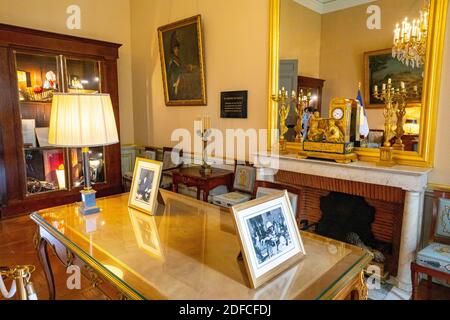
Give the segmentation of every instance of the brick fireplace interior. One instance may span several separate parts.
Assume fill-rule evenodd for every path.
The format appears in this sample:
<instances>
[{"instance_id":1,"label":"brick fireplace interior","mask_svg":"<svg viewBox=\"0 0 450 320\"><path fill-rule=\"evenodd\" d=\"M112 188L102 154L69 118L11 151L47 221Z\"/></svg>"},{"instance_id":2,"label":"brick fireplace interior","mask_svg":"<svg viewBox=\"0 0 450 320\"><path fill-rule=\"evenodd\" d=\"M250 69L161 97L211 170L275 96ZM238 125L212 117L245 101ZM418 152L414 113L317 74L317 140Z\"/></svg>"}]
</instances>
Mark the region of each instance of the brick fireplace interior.
<instances>
[{"instance_id":1,"label":"brick fireplace interior","mask_svg":"<svg viewBox=\"0 0 450 320\"><path fill-rule=\"evenodd\" d=\"M372 231L374 236L377 241L387 244L388 250L382 250L382 253L386 256L385 269L392 276L397 276L401 235L405 194L403 190L397 188L381 186L357 182L336 179L283 171L279 171L275 178L276 182L288 184L301 188L299 203L300 209L299 211L298 222L302 220L308 220L309 224L318 223L322 217L322 213L320 207L320 202L322 198L327 196L332 192L337 192L355 196L363 197L368 204L375 208L375 219L372 225Z\"/></svg>"}]
</instances>

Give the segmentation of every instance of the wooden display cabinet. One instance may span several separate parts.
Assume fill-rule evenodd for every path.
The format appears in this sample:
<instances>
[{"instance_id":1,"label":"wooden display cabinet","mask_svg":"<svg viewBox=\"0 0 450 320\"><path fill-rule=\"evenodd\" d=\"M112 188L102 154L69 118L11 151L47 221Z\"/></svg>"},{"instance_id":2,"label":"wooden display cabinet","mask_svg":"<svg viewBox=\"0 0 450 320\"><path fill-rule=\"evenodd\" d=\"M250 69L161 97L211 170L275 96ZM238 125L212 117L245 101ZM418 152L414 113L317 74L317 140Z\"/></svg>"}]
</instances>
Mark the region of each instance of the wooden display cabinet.
<instances>
[{"instance_id":1,"label":"wooden display cabinet","mask_svg":"<svg viewBox=\"0 0 450 320\"><path fill-rule=\"evenodd\" d=\"M81 38L0 24L0 205L1 218L8 217L58 205L70 203L81 200L79 192L83 187L84 175L81 164L81 149L57 148L48 144L48 128L50 120L52 99L55 92L64 92L88 94L100 92L110 94L119 131L119 116L117 66L119 44ZM120 144L111 146L92 148L90 158L90 174L99 197L122 192L121 179Z\"/></svg>"},{"instance_id":2,"label":"wooden display cabinet","mask_svg":"<svg viewBox=\"0 0 450 320\"><path fill-rule=\"evenodd\" d=\"M300 76L298 78L298 87L297 89L299 93L302 89L305 92L311 91L312 95L317 97L317 99L316 100L311 102L311 106L315 109L319 111L321 114L322 108L323 89L325 81L325 80L308 77Z\"/></svg>"}]
</instances>

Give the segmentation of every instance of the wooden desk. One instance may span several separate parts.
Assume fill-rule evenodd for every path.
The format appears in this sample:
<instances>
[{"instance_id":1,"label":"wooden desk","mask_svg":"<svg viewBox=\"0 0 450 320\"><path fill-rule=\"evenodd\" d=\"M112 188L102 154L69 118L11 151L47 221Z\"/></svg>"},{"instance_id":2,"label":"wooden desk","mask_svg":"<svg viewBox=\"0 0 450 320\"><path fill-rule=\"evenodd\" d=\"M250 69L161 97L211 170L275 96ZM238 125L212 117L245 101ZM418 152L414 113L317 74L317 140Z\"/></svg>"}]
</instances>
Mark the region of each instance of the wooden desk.
<instances>
[{"instance_id":1,"label":"wooden desk","mask_svg":"<svg viewBox=\"0 0 450 320\"><path fill-rule=\"evenodd\" d=\"M173 181L173 192L178 193L178 186L180 183L184 184L188 187L197 187L197 199L200 200L201 191L203 191L203 201L208 202L209 192L220 185L226 185L229 191L233 190L234 173L231 171L220 169L213 168L211 174L205 175L200 173L201 167L197 166L193 167L182 168L172 171Z\"/></svg>"},{"instance_id":2,"label":"wooden desk","mask_svg":"<svg viewBox=\"0 0 450 320\"><path fill-rule=\"evenodd\" d=\"M164 205L159 204L156 216L149 216L127 207L128 193L98 200L98 204L102 210L97 216L84 217L79 214L75 205L62 206L34 213L30 216L38 225L37 247L49 285L50 297L55 298L55 288L53 276L47 257L47 247L53 248L61 261L66 265L78 265L91 283L113 299L185 299L189 300L206 299L230 300L301 299L311 300L316 299L367 299L367 289L361 273L371 260L371 256L364 250L333 240L307 233L302 233L307 256L292 268L256 290L250 289L244 265L237 258L240 249L231 215L227 210L187 197L161 189ZM57 279L63 286L68 279ZM92 228L94 220L97 228Z\"/></svg>"}]
</instances>

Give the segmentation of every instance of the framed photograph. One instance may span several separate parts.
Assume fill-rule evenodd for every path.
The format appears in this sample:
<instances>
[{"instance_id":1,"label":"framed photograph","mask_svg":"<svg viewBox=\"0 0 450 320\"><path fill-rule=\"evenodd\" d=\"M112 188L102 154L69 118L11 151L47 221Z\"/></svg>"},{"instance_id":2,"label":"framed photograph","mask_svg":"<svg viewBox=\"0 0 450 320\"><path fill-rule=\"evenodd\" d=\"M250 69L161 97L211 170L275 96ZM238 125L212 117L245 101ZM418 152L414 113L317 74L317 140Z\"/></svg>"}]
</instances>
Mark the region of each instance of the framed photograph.
<instances>
[{"instance_id":1,"label":"framed photograph","mask_svg":"<svg viewBox=\"0 0 450 320\"><path fill-rule=\"evenodd\" d=\"M158 28L158 32L160 53L165 99L167 106L203 106L207 105L206 85L205 70L201 16L199 15L167 25Z\"/></svg>"},{"instance_id":2,"label":"framed photograph","mask_svg":"<svg viewBox=\"0 0 450 320\"><path fill-rule=\"evenodd\" d=\"M247 271L252 288L257 288L263 284L291 267L296 263L306 254L304 247L290 202L287 191L280 191L279 193L271 195L242 204L233 207L234 220L236 225L237 233L241 246L241 252Z\"/></svg>"},{"instance_id":3,"label":"framed photograph","mask_svg":"<svg viewBox=\"0 0 450 320\"><path fill-rule=\"evenodd\" d=\"M149 254L149 255L157 258L163 260L164 258L160 240L159 233L156 222L155 217L147 215L141 212L131 208L129 208L129 214L136 239L139 248L143 250Z\"/></svg>"},{"instance_id":4,"label":"framed photograph","mask_svg":"<svg viewBox=\"0 0 450 320\"><path fill-rule=\"evenodd\" d=\"M144 158L136 158L136 162L129 197L129 207L139 210L151 215L155 212L157 203L157 198L162 168L162 163Z\"/></svg>"},{"instance_id":5,"label":"framed photograph","mask_svg":"<svg viewBox=\"0 0 450 320\"><path fill-rule=\"evenodd\" d=\"M389 78L392 79L393 85L396 87L400 87L400 82L404 82L407 89L412 90L414 86L417 86L420 94L417 100L411 102L408 106L413 107L420 107L421 105L422 98L421 94L423 90L423 80L424 70L423 66L418 68L412 68L411 66L407 66L392 56L392 49L382 50L364 53L365 67L365 107L370 108L384 108L384 103L373 96L375 84L381 89L383 83L387 83Z\"/></svg>"}]
</instances>

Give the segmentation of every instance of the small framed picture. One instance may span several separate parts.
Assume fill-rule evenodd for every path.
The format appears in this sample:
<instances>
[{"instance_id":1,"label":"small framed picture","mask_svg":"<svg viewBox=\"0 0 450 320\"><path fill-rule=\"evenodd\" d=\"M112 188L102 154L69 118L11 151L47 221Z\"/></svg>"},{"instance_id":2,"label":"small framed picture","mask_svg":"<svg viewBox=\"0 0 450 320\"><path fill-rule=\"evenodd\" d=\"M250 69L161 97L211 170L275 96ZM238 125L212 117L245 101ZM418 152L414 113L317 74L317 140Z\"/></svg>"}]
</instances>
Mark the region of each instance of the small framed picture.
<instances>
[{"instance_id":1,"label":"small framed picture","mask_svg":"<svg viewBox=\"0 0 450 320\"><path fill-rule=\"evenodd\" d=\"M135 168L129 198L129 206L135 209L140 210L151 215L155 212L157 201L157 197L162 168L162 163L160 162L142 158L136 158Z\"/></svg>"},{"instance_id":2,"label":"small framed picture","mask_svg":"<svg viewBox=\"0 0 450 320\"><path fill-rule=\"evenodd\" d=\"M281 192L232 207L237 232L241 247L241 252L247 271L252 288L257 288L263 284L291 267L299 261L306 253L289 199L287 191L279 191Z\"/></svg>"},{"instance_id":3,"label":"small framed picture","mask_svg":"<svg viewBox=\"0 0 450 320\"><path fill-rule=\"evenodd\" d=\"M164 257L162 249L158 230L155 218L154 216L150 216L132 208L129 208L129 213L138 246L141 249L151 256L159 259L164 261Z\"/></svg>"}]
</instances>

